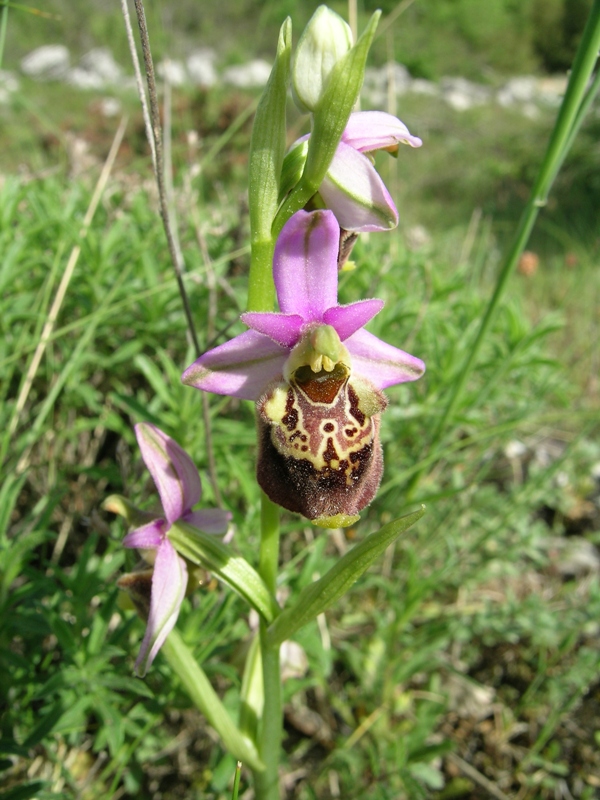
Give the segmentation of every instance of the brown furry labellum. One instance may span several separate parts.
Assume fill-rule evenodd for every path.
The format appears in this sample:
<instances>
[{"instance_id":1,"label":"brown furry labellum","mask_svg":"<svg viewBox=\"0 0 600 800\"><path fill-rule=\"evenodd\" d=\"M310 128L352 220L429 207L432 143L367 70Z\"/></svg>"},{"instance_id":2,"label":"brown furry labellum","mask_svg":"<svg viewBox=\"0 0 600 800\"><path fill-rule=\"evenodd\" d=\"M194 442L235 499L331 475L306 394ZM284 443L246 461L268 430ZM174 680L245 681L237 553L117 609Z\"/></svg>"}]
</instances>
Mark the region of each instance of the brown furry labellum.
<instances>
[{"instance_id":1,"label":"brown furry labellum","mask_svg":"<svg viewBox=\"0 0 600 800\"><path fill-rule=\"evenodd\" d=\"M296 370L289 382L279 383L269 389L257 403L259 426L259 452L257 470L258 483L272 501L326 527L351 524L376 495L383 469L382 449L379 440L380 413L385 409L387 402L383 394L366 380L352 378L348 367L339 361L330 371L323 369L315 373L308 364Z\"/></svg>"}]
</instances>

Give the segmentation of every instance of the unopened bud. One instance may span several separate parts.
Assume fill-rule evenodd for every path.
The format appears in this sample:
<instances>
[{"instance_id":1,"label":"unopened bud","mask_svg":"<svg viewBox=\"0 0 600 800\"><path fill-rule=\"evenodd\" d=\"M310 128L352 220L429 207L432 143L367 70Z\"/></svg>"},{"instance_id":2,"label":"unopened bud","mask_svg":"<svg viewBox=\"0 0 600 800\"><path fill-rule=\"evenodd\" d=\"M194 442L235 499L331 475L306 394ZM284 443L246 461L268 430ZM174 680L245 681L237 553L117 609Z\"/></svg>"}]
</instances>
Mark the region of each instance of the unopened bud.
<instances>
[{"instance_id":1,"label":"unopened bud","mask_svg":"<svg viewBox=\"0 0 600 800\"><path fill-rule=\"evenodd\" d=\"M335 65L352 47L352 35L350 27L340 16L322 4L316 10L303 32L297 45L292 72L292 87L294 99L301 111L306 112L314 111L322 95L331 72Z\"/></svg>"}]
</instances>

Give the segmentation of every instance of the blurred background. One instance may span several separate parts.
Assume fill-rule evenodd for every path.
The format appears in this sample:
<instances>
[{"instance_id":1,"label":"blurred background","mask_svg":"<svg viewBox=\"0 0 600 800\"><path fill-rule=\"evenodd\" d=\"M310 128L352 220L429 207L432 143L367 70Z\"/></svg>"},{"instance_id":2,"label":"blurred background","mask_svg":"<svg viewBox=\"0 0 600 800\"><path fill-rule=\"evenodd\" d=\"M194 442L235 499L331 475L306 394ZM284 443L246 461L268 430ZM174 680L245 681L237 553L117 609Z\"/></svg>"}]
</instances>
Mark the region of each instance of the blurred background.
<instances>
[{"instance_id":1,"label":"blurred background","mask_svg":"<svg viewBox=\"0 0 600 800\"><path fill-rule=\"evenodd\" d=\"M544 207L458 408L435 447L429 439L466 357L545 150L592 0L387 0L358 2L358 31L377 6L384 11L369 63L360 107L392 111L423 141L422 149L378 154L377 165L400 209L400 226L391 234L362 236L352 254L357 267L340 278L343 303L375 295L387 303L369 330L425 360L429 370L421 382L391 389L382 428L386 465L381 491L356 528L327 534L284 514L282 592L293 597L368 533L424 501L429 511L331 612L301 633L287 667L284 783L286 799L333 798L566 798L596 798L600 790L600 558L599 319L600 297L600 106L594 103ZM216 503L209 467L235 520L235 547L251 561L255 559L260 503L254 480L255 440L252 405L214 396L204 416L199 394L180 385L179 374L194 359L157 209L156 192L120 5L116 2L58 0L0 7L0 635L0 798L229 798L235 768L160 657L144 682L131 677L143 627L115 589L118 575L136 563L120 546L126 528L100 508L104 497L117 491L147 509L158 504L132 435L135 421L155 422L187 448L202 471L207 506ZM246 302L248 262L247 157L254 109L270 68L281 21L291 15L295 42L317 2L222 0L218 3L147 1L146 10L160 93L188 291L203 349L242 331L238 318ZM229 707L238 707L241 663L252 632L243 602L208 577L184 605L179 627ZM289 143L307 130L307 121L288 103ZM92 196L104 166L107 178L92 214ZM107 160L121 121L125 132L108 167ZM344 3L330 7L347 17Z\"/></svg>"}]
</instances>

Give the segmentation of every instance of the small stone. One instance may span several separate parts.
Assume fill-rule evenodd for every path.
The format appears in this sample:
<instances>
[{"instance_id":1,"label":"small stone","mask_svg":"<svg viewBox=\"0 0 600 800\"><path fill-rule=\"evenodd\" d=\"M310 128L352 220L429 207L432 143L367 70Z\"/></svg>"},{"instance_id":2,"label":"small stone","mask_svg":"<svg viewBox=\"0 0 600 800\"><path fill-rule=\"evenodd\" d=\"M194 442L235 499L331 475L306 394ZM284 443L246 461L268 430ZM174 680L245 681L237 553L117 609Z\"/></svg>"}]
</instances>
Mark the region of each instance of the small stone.
<instances>
[{"instance_id":1,"label":"small stone","mask_svg":"<svg viewBox=\"0 0 600 800\"><path fill-rule=\"evenodd\" d=\"M533 102L536 96L537 90L537 82L535 78L531 76L520 76L511 79L499 90L496 96L497 102L504 107L508 107L516 104Z\"/></svg>"},{"instance_id":2,"label":"small stone","mask_svg":"<svg viewBox=\"0 0 600 800\"><path fill-rule=\"evenodd\" d=\"M412 81L410 88L411 92L417 94L421 94L433 96L439 95L440 91L439 87L433 82L425 79L417 78Z\"/></svg>"},{"instance_id":3,"label":"small stone","mask_svg":"<svg viewBox=\"0 0 600 800\"><path fill-rule=\"evenodd\" d=\"M203 48L195 51L189 56L186 63L187 71L192 83L203 88L209 88L215 85L218 79L217 73L214 64L216 57L215 52L208 48Z\"/></svg>"},{"instance_id":4,"label":"small stone","mask_svg":"<svg viewBox=\"0 0 600 800\"><path fill-rule=\"evenodd\" d=\"M104 82L100 75L96 73L88 71L79 67L74 68L69 70L64 77L67 83L78 89L85 90L99 90L104 86Z\"/></svg>"},{"instance_id":5,"label":"small stone","mask_svg":"<svg viewBox=\"0 0 600 800\"><path fill-rule=\"evenodd\" d=\"M447 77L442 79L441 84L442 95L444 100L453 108L458 111L462 111L467 110L475 106L482 105L490 99L490 93L486 88L459 77Z\"/></svg>"},{"instance_id":6,"label":"small stone","mask_svg":"<svg viewBox=\"0 0 600 800\"><path fill-rule=\"evenodd\" d=\"M123 71L119 64L115 61L111 51L107 48L100 48L92 49L81 58L79 66L83 70L91 74L97 75L103 83L112 84L118 83L122 79Z\"/></svg>"},{"instance_id":7,"label":"small stone","mask_svg":"<svg viewBox=\"0 0 600 800\"><path fill-rule=\"evenodd\" d=\"M70 56L67 47L63 45L44 45L34 50L22 59L20 67L23 73L29 77L38 80L56 80L65 77L70 65Z\"/></svg>"},{"instance_id":8,"label":"small stone","mask_svg":"<svg viewBox=\"0 0 600 800\"><path fill-rule=\"evenodd\" d=\"M226 69L223 74L223 81L228 84L240 88L253 88L265 86L270 76L271 69L271 65L267 62L261 59L255 59L245 64L232 66Z\"/></svg>"},{"instance_id":9,"label":"small stone","mask_svg":"<svg viewBox=\"0 0 600 800\"><path fill-rule=\"evenodd\" d=\"M165 59L158 64L157 71L159 76L165 80L172 86L179 87L185 85L188 81L186 70L183 62L177 60Z\"/></svg>"}]
</instances>

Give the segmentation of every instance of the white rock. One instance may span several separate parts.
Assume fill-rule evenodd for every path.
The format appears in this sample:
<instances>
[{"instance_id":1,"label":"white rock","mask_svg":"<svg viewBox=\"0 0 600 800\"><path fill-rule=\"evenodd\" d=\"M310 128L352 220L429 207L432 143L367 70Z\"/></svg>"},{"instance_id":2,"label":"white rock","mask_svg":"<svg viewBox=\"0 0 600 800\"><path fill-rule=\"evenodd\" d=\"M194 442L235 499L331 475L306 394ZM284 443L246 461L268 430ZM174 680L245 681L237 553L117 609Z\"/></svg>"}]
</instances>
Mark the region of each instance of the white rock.
<instances>
[{"instance_id":1,"label":"white rock","mask_svg":"<svg viewBox=\"0 0 600 800\"><path fill-rule=\"evenodd\" d=\"M519 103L530 103L534 101L537 91L537 82L535 78L531 76L521 76L510 79L498 92L496 98L499 104L506 107Z\"/></svg>"},{"instance_id":2,"label":"white rock","mask_svg":"<svg viewBox=\"0 0 600 800\"><path fill-rule=\"evenodd\" d=\"M88 71L80 67L69 69L64 78L67 83L78 89L85 90L96 90L100 89L104 86L104 82L101 76L96 73Z\"/></svg>"},{"instance_id":3,"label":"white rock","mask_svg":"<svg viewBox=\"0 0 600 800\"><path fill-rule=\"evenodd\" d=\"M380 92L386 92L388 80L385 68L379 68L369 67L365 69L363 85L363 89L369 92L373 91Z\"/></svg>"},{"instance_id":4,"label":"white rock","mask_svg":"<svg viewBox=\"0 0 600 800\"><path fill-rule=\"evenodd\" d=\"M63 78L66 74L70 65L70 56L67 47L63 45L44 45L34 50L22 59L20 67L23 73L28 76L38 80L50 80Z\"/></svg>"},{"instance_id":5,"label":"white rock","mask_svg":"<svg viewBox=\"0 0 600 800\"><path fill-rule=\"evenodd\" d=\"M109 118L117 116L122 111L122 105L118 99L111 97L105 97L100 101L99 108L100 112L104 117Z\"/></svg>"},{"instance_id":6,"label":"white rock","mask_svg":"<svg viewBox=\"0 0 600 800\"><path fill-rule=\"evenodd\" d=\"M458 111L463 111L484 103L489 100L490 94L486 88L460 77L444 77L441 82L441 88L443 99L453 108Z\"/></svg>"},{"instance_id":7,"label":"white rock","mask_svg":"<svg viewBox=\"0 0 600 800\"><path fill-rule=\"evenodd\" d=\"M524 116L532 120L539 118L540 114L540 110L538 106L533 103L527 103L521 106L521 110Z\"/></svg>"},{"instance_id":8,"label":"white rock","mask_svg":"<svg viewBox=\"0 0 600 800\"><path fill-rule=\"evenodd\" d=\"M484 719L493 712L493 704L495 696L495 691L493 687L480 684L458 673L450 673L446 678L444 688L447 692L450 709L463 718L472 717L476 719Z\"/></svg>"},{"instance_id":9,"label":"white rock","mask_svg":"<svg viewBox=\"0 0 600 800\"><path fill-rule=\"evenodd\" d=\"M585 575L600 573L600 556L597 549L593 543L580 536L571 536L567 537L548 537L546 540L552 564L561 576L581 578Z\"/></svg>"},{"instance_id":10,"label":"white rock","mask_svg":"<svg viewBox=\"0 0 600 800\"><path fill-rule=\"evenodd\" d=\"M400 95L405 93L411 88L412 79L408 70L404 65L394 62L390 62L382 69L385 73L387 81L387 85L392 87L396 95Z\"/></svg>"},{"instance_id":11,"label":"white rock","mask_svg":"<svg viewBox=\"0 0 600 800\"><path fill-rule=\"evenodd\" d=\"M527 446L522 442L518 440L512 440L507 443L504 449L505 454L507 458L511 459L515 459L522 458L527 452Z\"/></svg>"},{"instance_id":12,"label":"white rock","mask_svg":"<svg viewBox=\"0 0 600 800\"><path fill-rule=\"evenodd\" d=\"M303 648L297 643L291 640L287 640L282 643L280 651L281 681L284 681L290 678L303 678L308 669L308 658Z\"/></svg>"},{"instance_id":13,"label":"white rock","mask_svg":"<svg viewBox=\"0 0 600 800\"><path fill-rule=\"evenodd\" d=\"M271 70L271 65L267 62L261 59L255 59L245 64L232 66L226 69L223 74L223 81L228 84L240 88L262 87L267 83Z\"/></svg>"},{"instance_id":14,"label":"white rock","mask_svg":"<svg viewBox=\"0 0 600 800\"><path fill-rule=\"evenodd\" d=\"M537 85L538 95L541 101L550 106L555 107L559 105L566 90L568 80L566 76L552 76L544 78L538 80Z\"/></svg>"},{"instance_id":15,"label":"white rock","mask_svg":"<svg viewBox=\"0 0 600 800\"><path fill-rule=\"evenodd\" d=\"M10 71L0 70L0 86L5 92L10 93L18 91L19 87L19 81L16 75Z\"/></svg>"},{"instance_id":16,"label":"white rock","mask_svg":"<svg viewBox=\"0 0 600 800\"><path fill-rule=\"evenodd\" d=\"M183 62L177 60L165 59L158 64L157 71L159 76L165 80L167 80L171 86L179 87L187 83L188 79L186 69Z\"/></svg>"},{"instance_id":17,"label":"white rock","mask_svg":"<svg viewBox=\"0 0 600 800\"><path fill-rule=\"evenodd\" d=\"M186 63L188 73L193 84L206 88L210 88L217 83L218 78L214 63L216 56L215 52L208 48L202 48L195 51L189 56Z\"/></svg>"},{"instance_id":18,"label":"white rock","mask_svg":"<svg viewBox=\"0 0 600 800\"><path fill-rule=\"evenodd\" d=\"M121 66L115 61L111 51L107 48L93 48L81 58L79 66L84 70L99 76L105 84L116 84L121 80L123 73Z\"/></svg>"},{"instance_id":19,"label":"white rock","mask_svg":"<svg viewBox=\"0 0 600 800\"><path fill-rule=\"evenodd\" d=\"M410 89L412 93L435 96L439 95L440 91L439 87L434 82L420 78L416 78L411 82Z\"/></svg>"}]
</instances>

